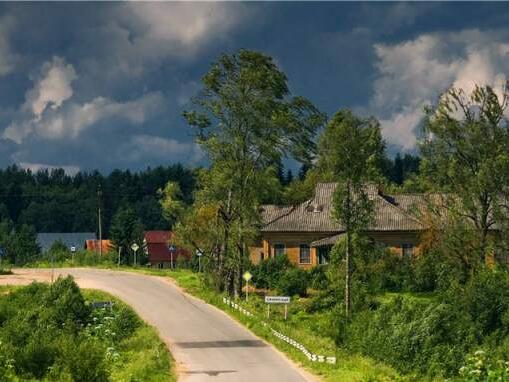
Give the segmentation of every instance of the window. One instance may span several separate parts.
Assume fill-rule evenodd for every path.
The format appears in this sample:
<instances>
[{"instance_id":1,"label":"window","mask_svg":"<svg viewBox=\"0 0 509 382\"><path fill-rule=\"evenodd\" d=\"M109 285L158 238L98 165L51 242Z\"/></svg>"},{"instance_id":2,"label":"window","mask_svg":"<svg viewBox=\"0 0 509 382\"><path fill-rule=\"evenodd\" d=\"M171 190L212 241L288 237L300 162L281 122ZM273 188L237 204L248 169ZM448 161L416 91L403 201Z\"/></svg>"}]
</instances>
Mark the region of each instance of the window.
<instances>
[{"instance_id":1,"label":"window","mask_svg":"<svg viewBox=\"0 0 509 382\"><path fill-rule=\"evenodd\" d=\"M328 264L329 262L330 253L332 246L320 246L322 247L318 247L317 250L318 264L321 265Z\"/></svg>"},{"instance_id":2,"label":"window","mask_svg":"<svg viewBox=\"0 0 509 382\"><path fill-rule=\"evenodd\" d=\"M497 252L495 254L495 259L498 264L509 265L509 254L506 252L503 253Z\"/></svg>"},{"instance_id":3,"label":"window","mask_svg":"<svg viewBox=\"0 0 509 382\"><path fill-rule=\"evenodd\" d=\"M404 243L406 244L402 244L402 255L404 259L410 259L413 257L414 253L414 247L412 244Z\"/></svg>"},{"instance_id":4,"label":"window","mask_svg":"<svg viewBox=\"0 0 509 382\"><path fill-rule=\"evenodd\" d=\"M299 259L299 263L304 264L310 264L311 262L310 248L308 244L301 244L300 247Z\"/></svg>"},{"instance_id":5,"label":"window","mask_svg":"<svg viewBox=\"0 0 509 382\"><path fill-rule=\"evenodd\" d=\"M285 245L280 243L276 243L275 245L274 243L274 257L276 257L280 256L285 255L286 250Z\"/></svg>"}]
</instances>

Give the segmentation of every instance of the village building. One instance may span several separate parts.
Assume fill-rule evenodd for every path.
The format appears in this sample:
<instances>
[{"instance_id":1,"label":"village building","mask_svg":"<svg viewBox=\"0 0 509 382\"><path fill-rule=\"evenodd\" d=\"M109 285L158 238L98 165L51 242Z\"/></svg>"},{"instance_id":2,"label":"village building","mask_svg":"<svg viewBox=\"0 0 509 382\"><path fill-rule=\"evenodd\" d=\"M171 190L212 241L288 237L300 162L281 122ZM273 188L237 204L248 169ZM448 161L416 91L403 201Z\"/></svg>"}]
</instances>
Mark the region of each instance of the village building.
<instances>
[{"instance_id":1,"label":"village building","mask_svg":"<svg viewBox=\"0 0 509 382\"><path fill-rule=\"evenodd\" d=\"M56 242L60 242L64 244L70 251L74 249L76 251L85 249L87 240L96 240L96 234L93 232L76 232L74 233L37 233L36 241L40 248L43 253L49 250Z\"/></svg>"},{"instance_id":2,"label":"village building","mask_svg":"<svg viewBox=\"0 0 509 382\"><path fill-rule=\"evenodd\" d=\"M148 257L148 262L151 267L156 268L165 268L176 267L178 259L182 257L190 259L191 255L187 250L178 247L172 244L173 232L160 230L158 231L144 231L144 240L143 247Z\"/></svg>"},{"instance_id":3,"label":"village building","mask_svg":"<svg viewBox=\"0 0 509 382\"><path fill-rule=\"evenodd\" d=\"M85 246L86 250L93 252L100 253L104 255L114 250L114 246L111 240L97 240L93 239L95 240L87 240Z\"/></svg>"},{"instance_id":4,"label":"village building","mask_svg":"<svg viewBox=\"0 0 509 382\"><path fill-rule=\"evenodd\" d=\"M251 249L250 254L251 261L255 264L266 258L285 254L291 262L305 269L321 264L326 264L329 260L329 254L332 247L344 234L344 228L332 218L332 199L337 183L318 183L312 198L298 205L290 206L262 205L261 209L262 227L259 243ZM422 207L424 200L423 195L413 194L387 195L377 185L367 185L366 189L368 196L373 203L374 213L372 224L366 230L367 235L376 243L386 247L403 257L412 257L419 253L420 246L420 234L427 228L416 216L416 207Z\"/></svg>"}]
</instances>

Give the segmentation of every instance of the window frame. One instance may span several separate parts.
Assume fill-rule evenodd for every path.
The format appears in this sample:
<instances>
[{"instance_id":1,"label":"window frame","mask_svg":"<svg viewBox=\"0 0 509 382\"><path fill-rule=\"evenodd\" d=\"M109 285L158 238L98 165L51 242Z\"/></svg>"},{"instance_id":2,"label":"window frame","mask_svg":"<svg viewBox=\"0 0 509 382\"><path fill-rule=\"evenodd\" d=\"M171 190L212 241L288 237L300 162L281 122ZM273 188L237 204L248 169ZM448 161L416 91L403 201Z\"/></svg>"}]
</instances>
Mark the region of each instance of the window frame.
<instances>
[{"instance_id":1,"label":"window frame","mask_svg":"<svg viewBox=\"0 0 509 382\"><path fill-rule=\"evenodd\" d=\"M273 257L277 257L281 255L285 255L286 253L286 245L283 243L279 242L273 244ZM282 248L282 253L278 254L278 250L281 250ZM279 246L279 248L276 248L276 246Z\"/></svg>"},{"instance_id":2,"label":"window frame","mask_svg":"<svg viewBox=\"0 0 509 382\"><path fill-rule=\"evenodd\" d=\"M412 259L414 256L415 252L415 248L414 244L410 243L403 243L401 244L402 254L402 258L407 259ZM411 251L411 253L409 255L406 251L410 249Z\"/></svg>"},{"instance_id":3,"label":"window frame","mask_svg":"<svg viewBox=\"0 0 509 382\"><path fill-rule=\"evenodd\" d=\"M299 264L305 264L307 265L312 264L311 252L311 248L309 244L305 243L301 243L300 245L299 243ZM308 262L303 262L302 259L302 251L303 247L307 247L309 260Z\"/></svg>"}]
</instances>

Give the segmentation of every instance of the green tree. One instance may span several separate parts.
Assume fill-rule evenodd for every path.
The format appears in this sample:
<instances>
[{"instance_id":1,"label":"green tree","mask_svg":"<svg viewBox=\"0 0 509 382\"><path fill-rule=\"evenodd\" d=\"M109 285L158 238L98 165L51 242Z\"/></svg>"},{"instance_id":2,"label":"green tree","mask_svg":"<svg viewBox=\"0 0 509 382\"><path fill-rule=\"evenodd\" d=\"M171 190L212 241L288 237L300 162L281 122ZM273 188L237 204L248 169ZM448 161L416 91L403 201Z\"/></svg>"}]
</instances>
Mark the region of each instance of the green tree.
<instances>
[{"instance_id":1,"label":"green tree","mask_svg":"<svg viewBox=\"0 0 509 382\"><path fill-rule=\"evenodd\" d=\"M7 249L7 259L13 264L18 265L22 265L35 259L40 252L40 249L36 241L36 233L33 227L23 224L10 233L11 235Z\"/></svg>"},{"instance_id":2,"label":"green tree","mask_svg":"<svg viewBox=\"0 0 509 382\"><path fill-rule=\"evenodd\" d=\"M352 265L352 236L363 232L371 221L373 212L373 204L369 196L369 188L366 182L377 180L380 174L380 169L384 156L385 147L381 135L379 123L374 118L361 118L346 109L335 114L326 127L319 141L319 155L317 169L322 173L329 174L338 182L333 199L333 216L341 224L346 235L345 264L345 291L344 296L345 314L349 316L351 309Z\"/></svg>"},{"instance_id":3,"label":"green tree","mask_svg":"<svg viewBox=\"0 0 509 382\"><path fill-rule=\"evenodd\" d=\"M305 97L291 97L285 74L279 70L270 57L257 52L242 50L232 55L222 55L203 78L203 90L194 100L195 109L183 113L189 124L195 129L197 141L208 156L211 164L210 170L202 175L200 197L204 201L218 206L218 223L222 231L221 247L214 262L217 266L216 271L230 291L239 294L243 264L247 261L248 245L256 235L259 216L257 209L261 194L267 193L274 184L275 172L272 165L279 162L284 155L291 155L301 162L311 162L315 152L314 136L318 128L323 125L324 117Z\"/></svg>"},{"instance_id":4,"label":"green tree","mask_svg":"<svg viewBox=\"0 0 509 382\"><path fill-rule=\"evenodd\" d=\"M185 209L185 205L182 199L182 193L180 187L178 183L170 181L165 186L163 189L158 190L159 198L162 210L163 217L168 221L172 228L176 222L183 214Z\"/></svg>"},{"instance_id":5,"label":"green tree","mask_svg":"<svg viewBox=\"0 0 509 382\"><path fill-rule=\"evenodd\" d=\"M119 209L113 218L110 233L110 237L118 251L120 251L122 262L127 264L131 263L130 259L131 247L133 243L137 243L141 249L143 242L143 227L134 209L126 206L119 208ZM139 260L142 256L142 251L138 250L137 254Z\"/></svg>"},{"instance_id":6,"label":"green tree","mask_svg":"<svg viewBox=\"0 0 509 382\"><path fill-rule=\"evenodd\" d=\"M471 94L466 94L463 90L452 88L441 97L437 106L428 108L424 130L425 136L421 143L422 156L421 171L431 190L440 192L439 205L439 209L447 211L446 218L463 225L470 233L467 246L474 255L469 266L475 268L477 264L483 264L490 249L489 233L497 224L499 228L504 226L507 221L506 198L501 197L503 192L509 190L509 125L505 114L508 98L506 90L499 96L490 86L482 87L477 86Z\"/></svg>"}]
</instances>

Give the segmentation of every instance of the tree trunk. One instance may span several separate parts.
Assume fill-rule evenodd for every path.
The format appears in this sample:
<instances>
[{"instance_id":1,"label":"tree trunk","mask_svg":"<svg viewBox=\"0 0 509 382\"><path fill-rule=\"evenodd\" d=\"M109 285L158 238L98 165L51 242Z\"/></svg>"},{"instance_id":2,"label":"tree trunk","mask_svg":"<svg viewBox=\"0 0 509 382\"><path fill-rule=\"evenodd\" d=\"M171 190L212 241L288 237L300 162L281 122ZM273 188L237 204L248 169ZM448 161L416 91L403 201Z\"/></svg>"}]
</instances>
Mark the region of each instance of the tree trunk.
<instances>
[{"instance_id":1,"label":"tree trunk","mask_svg":"<svg viewBox=\"0 0 509 382\"><path fill-rule=\"evenodd\" d=\"M232 193L229 189L228 194L225 217L223 218L224 228L224 236L221 253L219 257L220 259L219 270L218 268L219 273L218 277L223 278L223 282L227 291L231 296L233 287L232 282L231 274L231 270L229 269L225 271L224 266L225 259L228 258L230 234L231 214L231 199Z\"/></svg>"},{"instance_id":2,"label":"tree trunk","mask_svg":"<svg viewBox=\"0 0 509 382\"><path fill-rule=\"evenodd\" d=\"M344 295L345 313L346 317L349 317L351 312L351 235L347 230L346 235L347 240L346 247L346 251L345 266L346 270L345 283L345 297Z\"/></svg>"}]
</instances>

